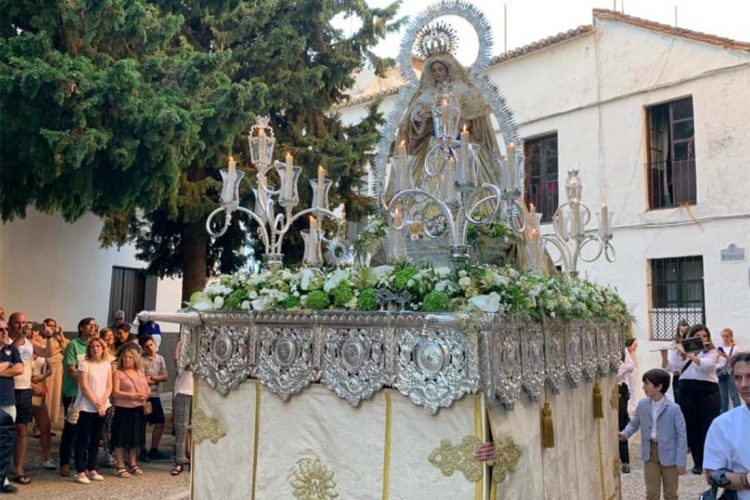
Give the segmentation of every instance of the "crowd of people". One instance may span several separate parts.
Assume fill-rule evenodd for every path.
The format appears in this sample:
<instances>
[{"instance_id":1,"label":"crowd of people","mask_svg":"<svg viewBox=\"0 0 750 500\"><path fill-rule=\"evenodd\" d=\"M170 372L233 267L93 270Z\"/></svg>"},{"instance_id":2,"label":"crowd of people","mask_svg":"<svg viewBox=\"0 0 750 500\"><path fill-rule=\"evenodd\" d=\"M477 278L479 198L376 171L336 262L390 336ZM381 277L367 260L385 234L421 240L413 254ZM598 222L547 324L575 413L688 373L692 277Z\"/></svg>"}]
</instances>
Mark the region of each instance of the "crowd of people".
<instances>
[{"instance_id":1,"label":"crowd of people","mask_svg":"<svg viewBox=\"0 0 750 500\"><path fill-rule=\"evenodd\" d=\"M750 351L737 347L732 329L722 329L720 345L715 344L707 327L701 324L691 326L685 321L679 321L675 338L669 349L662 350L662 367L647 370L641 377L645 396L632 411L628 411L628 399L634 387L635 351L637 344L631 339L627 343L618 375L620 387L619 425L620 455L623 473L631 472L627 440L639 430L647 500L660 499L662 491L666 500L677 499L678 477L687 472L687 455L692 455L692 474L705 474L713 487L726 487L740 500L750 500ZM673 400L666 396L671 385Z\"/></svg>"},{"instance_id":2,"label":"crowd of people","mask_svg":"<svg viewBox=\"0 0 750 500\"><path fill-rule=\"evenodd\" d=\"M43 457L42 468L58 471L59 475L83 484L104 480L99 463L112 467L116 477L127 478L145 473L139 463L155 460L169 460L171 455L160 450L160 446L166 422L161 396L161 385L168 381L167 363L159 350L162 335L157 323L150 322L139 325L137 334L132 332L123 311L115 311L113 325L99 329L95 318L87 317L79 321L76 335L69 339L55 320L50 318L38 323L29 322L23 312L13 312L6 320L4 309L0 308L0 493L15 493L18 485L30 484L31 480L25 469L26 455L30 435L39 438ZM175 436L173 476L181 475L190 465L190 427L193 387L192 372L183 369L177 374L173 390L173 427ZM53 457L52 448L53 427L64 417L57 462ZM146 444L147 426L151 426L151 440ZM174 359L178 359L180 347L178 343Z\"/></svg>"}]
</instances>

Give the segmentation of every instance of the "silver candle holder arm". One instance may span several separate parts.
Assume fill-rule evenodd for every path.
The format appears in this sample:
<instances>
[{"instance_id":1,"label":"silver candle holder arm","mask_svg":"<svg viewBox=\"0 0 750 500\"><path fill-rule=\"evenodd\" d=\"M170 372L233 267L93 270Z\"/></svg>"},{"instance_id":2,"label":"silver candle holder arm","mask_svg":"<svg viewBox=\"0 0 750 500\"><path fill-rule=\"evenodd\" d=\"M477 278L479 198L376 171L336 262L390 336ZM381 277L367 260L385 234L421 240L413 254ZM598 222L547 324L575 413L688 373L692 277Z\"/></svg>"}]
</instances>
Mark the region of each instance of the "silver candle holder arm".
<instances>
[{"instance_id":1,"label":"silver candle holder arm","mask_svg":"<svg viewBox=\"0 0 750 500\"><path fill-rule=\"evenodd\" d=\"M597 214L599 221L598 229L585 229L593 217L589 207L581 202L582 190L582 184L577 170L569 170L566 182L566 193L568 201L558 207L553 216L553 234L547 234L542 237L544 244L550 244L556 248L559 253L558 258L554 260L555 264L561 264L566 273L577 275L578 260L589 263L593 262L603 255L607 261L611 263L615 261L616 255L615 250L611 242L613 236L611 232L613 213L609 211L606 204L602 204L601 211ZM597 246L592 257L586 257L583 250L592 244ZM538 231L538 218L536 222Z\"/></svg>"},{"instance_id":2,"label":"silver candle holder arm","mask_svg":"<svg viewBox=\"0 0 750 500\"><path fill-rule=\"evenodd\" d=\"M210 214L206 222L207 233L213 237L219 237L226 233L234 211L240 211L255 221L260 238L265 250L262 258L271 269L280 269L283 265L282 247L284 238L297 220L305 216L310 216L310 227L305 238L305 264L316 266L322 265L320 245L326 239L321 227L322 220L326 218L334 219L339 229L346 218L343 210L334 212L329 208L328 195L333 182L325 177L326 171L322 166L318 168L318 178L309 182L313 192L312 207L297 212L293 211L299 203L298 182L302 168L293 164L293 156L288 152L284 162L279 161L271 162L275 143L274 131L269 125L270 117L259 117L250 130L248 136L251 160L257 167L256 186L253 190L255 203L253 211L239 205L239 185L245 174L237 170L234 160L230 157L228 168L219 170L223 181L219 207ZM276 190L269 185L268 177L275 170L281 185ZM222 211L225 215L224 222L218 230L213 229L213 219ZM276 212L276 205L282 208Z\"/></svg>"}]
</instances>

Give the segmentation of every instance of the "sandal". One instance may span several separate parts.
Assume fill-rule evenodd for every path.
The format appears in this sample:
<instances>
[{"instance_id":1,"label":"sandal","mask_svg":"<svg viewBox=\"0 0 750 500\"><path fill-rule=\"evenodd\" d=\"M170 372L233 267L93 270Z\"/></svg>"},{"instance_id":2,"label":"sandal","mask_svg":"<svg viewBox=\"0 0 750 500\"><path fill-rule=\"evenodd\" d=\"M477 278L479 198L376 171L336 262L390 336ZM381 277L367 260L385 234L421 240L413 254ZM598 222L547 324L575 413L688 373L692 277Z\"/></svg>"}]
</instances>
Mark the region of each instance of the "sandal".
<instances>
[{"instance_id":1,"label":"sandal","mask_svg":"<svg viewBox=\"0 0 750 500\"><path fill-rule=\"evenodd\" d=\"M121 468L116 468L115 470L115 474L117 477L124 478L130 478L131 476L127 469L128 468L123 467Z\"/></svg>"},{"instance_id":2,"label":"sandal","mask_svg":"<svg viewBox=\"0 0 750 500\"><path fill-rule=\"evenodd\" d=\"M31 483L31 481L29 477L25 475L17 475L17 476L10 478L10 481L23 485L27 485Z\"/></svg>"},{"instance_id":3,"label":"sandal","mask_svg":"<svg viewBox=\"0 0 750 500\"><path fill-rule=\"evenodd\" d=\"M170 474L173 476L177 476L181 474L182 473L184 469L182 464L176 464L172 470Z\"/></svg>"},{"instance_id":4,"label":"sandal","mask_svg":"<svg viewBox=\"0 0 750 500\"><path fill-rule=\"evenodd\" d=\"M130 467L130 473L134 475L143 475L144 473L144 471L137 465L135 465Z\"/></svg>"}]
</instances>

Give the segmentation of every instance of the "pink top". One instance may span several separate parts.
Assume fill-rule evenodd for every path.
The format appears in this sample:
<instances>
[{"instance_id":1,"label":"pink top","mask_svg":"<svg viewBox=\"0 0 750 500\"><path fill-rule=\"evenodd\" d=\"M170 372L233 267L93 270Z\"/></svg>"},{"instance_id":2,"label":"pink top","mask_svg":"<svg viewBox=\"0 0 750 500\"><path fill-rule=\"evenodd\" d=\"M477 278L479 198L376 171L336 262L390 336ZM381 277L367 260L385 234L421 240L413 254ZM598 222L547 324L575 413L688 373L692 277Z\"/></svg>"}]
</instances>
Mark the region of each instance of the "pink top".
<instances>
[{"instance_id":1,"label":"pink top","mask_svg":"<svg viewBox=\"0 0 750 500\"><path fill-rule=\"evenodd\" d=\"M138 371L136 377L128 376L123 371L117 370L115 374L119 381L119 392L133 394L146 392L144 393L149 394L149 386L144 372ZM118 407L125 408L135 408L144 405L140 399L116 397L113 394L113 404Z\"/></svg>"}]
</instances>

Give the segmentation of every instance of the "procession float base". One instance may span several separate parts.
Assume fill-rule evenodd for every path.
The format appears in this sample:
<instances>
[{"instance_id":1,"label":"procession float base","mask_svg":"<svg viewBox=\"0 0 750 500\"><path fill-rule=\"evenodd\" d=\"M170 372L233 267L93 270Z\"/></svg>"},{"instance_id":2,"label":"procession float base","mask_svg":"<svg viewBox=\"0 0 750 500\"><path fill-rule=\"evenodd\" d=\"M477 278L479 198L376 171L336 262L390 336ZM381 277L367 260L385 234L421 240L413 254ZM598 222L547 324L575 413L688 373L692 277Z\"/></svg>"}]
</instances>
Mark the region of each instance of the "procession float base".
<instances>
[{"instance_id":1,"label":"procession float base","mask_svg":"<svg viewBox=\"0 0 750 500\"><path fill-rule=\"evenodd\" d=\"M477 317L412 313L159 314L145 313L152 319L182 322L183 355L179 363L194 370L196 381L192 430L194 435L192 497L198 499L562 499L620 499L617 441L617 404L616 369L622 349L621 330L616 324L591 322L565 325L509 324L489 315ZM497 449L492 465L484 465L473 458L475 446L491 439Z\"/></svg>"}]
</instances>

